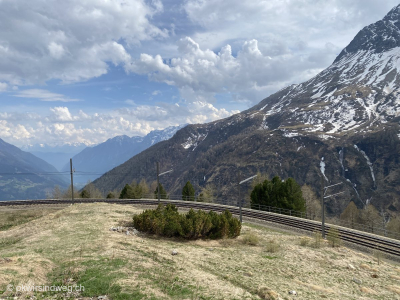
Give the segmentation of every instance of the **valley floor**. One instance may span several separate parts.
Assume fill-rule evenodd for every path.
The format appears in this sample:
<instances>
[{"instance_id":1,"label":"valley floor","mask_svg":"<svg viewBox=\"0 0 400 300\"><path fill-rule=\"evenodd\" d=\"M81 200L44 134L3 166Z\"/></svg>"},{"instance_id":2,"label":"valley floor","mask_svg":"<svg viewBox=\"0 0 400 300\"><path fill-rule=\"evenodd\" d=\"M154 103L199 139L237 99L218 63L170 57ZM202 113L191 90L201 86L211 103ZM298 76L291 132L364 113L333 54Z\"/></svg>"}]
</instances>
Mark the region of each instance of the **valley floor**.
<instances>
[{"instance_id":1,"label":"valley floor","mask_svg":"<svg viewBox=\"0 0 400 300\"><path fill-rule=\"evenodd\" d=\"M100 204L79 204L53 210L44 210L35 216L23 209L16 212L0 211L0 216L16 214L9 223L0 228L0 295L0 299L96 299L107 294L108 299L299 299L400 299L400 267L394 263L386 261L378 263L376 258L345 247L333 248L323 242L322 248L314 248L312 239L277 231L261 226L244 223L241 236L233 240L208 241L204 240L186 242L174 239L167 239L141 234L135 235L109 230L131 221L132 214L142 212L140 208L120 205ZM57 286L82 285L86 291L69 293L57 292L27 292L15 293L16 288L23 285L32 286L52 285ZM18 222L18 216L31 215L27 223ZM6 291L9 284L13 285L14 292ZM298 296L288 295L294 289ZM170 255L174 249L178 255Z\"/></svg>"}]
</instances>

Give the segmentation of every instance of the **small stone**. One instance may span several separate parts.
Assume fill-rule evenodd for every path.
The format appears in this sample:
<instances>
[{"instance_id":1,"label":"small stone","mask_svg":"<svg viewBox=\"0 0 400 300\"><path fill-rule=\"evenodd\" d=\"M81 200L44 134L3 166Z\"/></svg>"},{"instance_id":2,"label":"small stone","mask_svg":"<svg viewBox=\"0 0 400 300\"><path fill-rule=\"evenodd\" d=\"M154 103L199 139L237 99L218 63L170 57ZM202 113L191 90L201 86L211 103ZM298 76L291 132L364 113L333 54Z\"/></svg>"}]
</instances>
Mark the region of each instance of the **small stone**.
<instances>
[{"instance_id":1,"label":"small stone","mask_svg":"<svg viewBox=\"0 0 400 300\"><path fill-rule=\"evenodd\" d=\"M106 295L104 296L98 296L97 299L100 300L107 300L108 298Z\"/></svg>"},{"instance_id":2,"label":"small stone","mask_svg":"<svg viewBox=\"0 0 400 300\"><path fill-rule=\"evenodd\" d=\"M362 283L362 281L354 277L353 277L352 281L359 285L363 284Z\"/></svg>"},{"instance_id":3,"label":"small stone","mask_svg":"<svg viewBox=\"0 0 400 300\"><path fill-rule=\"evenodd\" d=\"M126 231L126 235L130 235L130 232L128 231Z\"/></svg>"},{"instance_id":4,"label":"small stone","mask_svg":"<svg viewBox=\"0 0 400 300\"><path fill-rule=\"evenodd\" d=\"M290 291L289 292L290 295L294 295L297 296L297 292L294 290Z\"/></svg>"},{"instance_id":5,"label":"small stone","mask_svg":"<svg viewBox=\"0 0 400 300\"><path fill-rule=\"evenodd\" d=\"M246 272L242 274L246 276L249 277L253 277L253 274L250 272Z\"/></svg>"},{"instance_id":6,"label":"small stone","mask_svg":"<svg viewBox=\"0 0 400 300\"><path fill-rule=\"evenodd\" d=\"M371 274L371 277L374 278L378 278L379 277L378 274Z\"/></svg>"},{"instance_id":7,"label":"small stone","mask_svg":"<svg viewBox=\"0 0 400 300\"><path fill-rule=\"evenodd\" d=\"M177 250L173 249L175 250L172 250L171 255L176 256L174 255L178 255L178 254Z\"/></svg>"},{"instance_id":8,"label":"small stone","mask_svg":"<svg viewBox=\"0 0 400 300\"><path fill-rule=\"evenodd\" d=\"M348 269L355 270L357 269L351 264L348 264Z\"/></svg>"}]
</instances>

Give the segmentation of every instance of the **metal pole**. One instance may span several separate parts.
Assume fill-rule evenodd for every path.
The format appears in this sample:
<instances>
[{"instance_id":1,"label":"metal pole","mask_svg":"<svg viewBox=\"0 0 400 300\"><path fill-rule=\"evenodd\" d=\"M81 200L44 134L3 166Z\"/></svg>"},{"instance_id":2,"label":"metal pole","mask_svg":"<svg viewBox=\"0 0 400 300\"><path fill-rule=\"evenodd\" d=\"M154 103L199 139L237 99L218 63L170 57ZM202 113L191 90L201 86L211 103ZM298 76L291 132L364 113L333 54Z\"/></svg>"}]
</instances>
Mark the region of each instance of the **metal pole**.
<instances>
[{"instance_id":1,"label":"metal pole","mask_svg":"<svg viewBox=\"0 0 400 300\"><path fill-rule=\"evenodd\" d=\"M239 203L240 217L240 221L242 224L242 203L240 193L241 188L240 184L241 180L241 174L239 171L238 178L238 182L239 182L238 187L238 191Z\"/></svg>"},{"instance_id":2,"label":"metal pole","mask_svg":"<svg viewBox=\"0 0 400 300\"><path fill-rule=\"evenodd\" d=\"M157 182L158 198L158 204L160 204L160 190L159 175L159 163L157 160Z\"/></svg>"},{"instance_id":3,"label":"metal pole","mask_svg":"<svg viewBox=\"0 0 400 300\"><path fill-rule=\"evenodd\" d=\"M322 238L325 239L325 205L324 200L325 188L325 184L324 177L322 174L321 178L322 192L322 211Z\"/></svg>"},{"instance_id":4,"label":"metal pole","mask_svg":"<svg viewBox=\"0 0 400 300\"><path fill-rule=\"evenodd\" d=\"M73 181L73 175L72 162L72 158L70 158L70 166L71 182L71 194L72 200L74 200L74 196Z\"/></svg>"}]
</instances>

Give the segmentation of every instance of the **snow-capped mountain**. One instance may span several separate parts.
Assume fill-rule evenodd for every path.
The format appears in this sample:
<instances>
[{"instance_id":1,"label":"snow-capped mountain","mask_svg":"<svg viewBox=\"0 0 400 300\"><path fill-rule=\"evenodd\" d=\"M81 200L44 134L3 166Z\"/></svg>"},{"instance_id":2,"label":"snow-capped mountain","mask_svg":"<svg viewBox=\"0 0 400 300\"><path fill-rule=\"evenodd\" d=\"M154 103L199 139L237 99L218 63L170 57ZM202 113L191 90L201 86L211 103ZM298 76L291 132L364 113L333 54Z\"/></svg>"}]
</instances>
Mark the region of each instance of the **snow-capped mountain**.
<instances>
[{"instance_id":1,"label":"snow-capped mountain","mask_svg":"<svg viewBox=\"0 0 400 300\"><path fill-rule=\"evenodd\" d=\"M301 84L291 86L264 100L250 111L262 115L264 119L263 126L270 126L268 120L270 116L274 116L272 127L281 126L301 126L298 131L309 132L321 132L329 134L337 134L349 131L362 132L373 131L374 127L391 121L400 115L400 5L390 11L383 19L362 29L348 46L341 52L332 65L313 78ZM277 124L276 115L282 115L282 121Z\"/></svg>"},{"instance_id":2,"label":"snow-capped mountain","mask_svg":"<svg viewBox=\"0 0 400 300\"><path fill-rule=\"evenodd\" d=\"M171 138L178 130L187 125L174 126L171 126L163 130L155 130L143 137L138 136L130 137L124 135L111 138L104 142L93 147L87 147L79 153L72 157L73 162L73 166L75 170L74 184L81 185L87 183L88 180L94 180L106 172L128 160L128 159L144 150L157 143ZM64 166L62 170L67 171L71 170L69 160Z\"/></svg>"},{"instance_id":3,"label":"snow-capped mountain","mask_svg":"<svg viewBox=\"0 0 400 300\"><path fill-rule=\"evenodd\" d=\"M312 186L316 194L320 196L322 179L329 183L344 183L331 189L331 193L345 191L341 196L327 200L328 213L340 214L350 201L354 201L360 208L371 202L378 208L400 212L400 125L400 5L391 10L383 19L362 29L348 46L340 53L331 66L304 83L289 86L268 97L250 109L225 119L203 125L189 125L180 131L172 138L142 152L95 181L96 186L105 191L123 188L126 183L144 178L149 181L154 180L155 161L160 160L161 169L173 168L174 172L163 178L163 184L171 194L179 194L186 181L190 180L197 190L209 183L215 186L219 196L228 199L237 199L238 172L245 178L260 172L272 177L279 174L282 178L293 177L301 185L306 184Z\"/></svg>"}]
</instances>

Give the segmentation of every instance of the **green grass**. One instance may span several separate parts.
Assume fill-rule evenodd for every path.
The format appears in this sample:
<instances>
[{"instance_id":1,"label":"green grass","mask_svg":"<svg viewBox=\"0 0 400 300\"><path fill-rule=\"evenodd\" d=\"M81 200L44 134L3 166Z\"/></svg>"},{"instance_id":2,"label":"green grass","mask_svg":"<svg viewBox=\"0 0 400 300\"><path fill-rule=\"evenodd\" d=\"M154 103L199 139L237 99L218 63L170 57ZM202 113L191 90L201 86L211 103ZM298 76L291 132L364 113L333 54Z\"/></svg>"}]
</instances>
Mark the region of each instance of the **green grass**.
<instances>
[{"instance_id":1,"label":"green grass","mask_svg":"<svg viewBox=\"0 0 400 300\"><path fill-rule=\"evenodd\" d=\"M115 282L119 279L127 278L127 275L120 269L129 266L128 262L122 259L112 259L102 258L98 260L90 260L79 263L79 265L85 268L84 270L79 272L75 271L76 263L67 263L63 265L54 272L49 275L53 286L63 286L68 285L68 280L72 279L73 281L71 285L83 286L84 290L80 295L84 297L94 297L104 295L108 295L109 298L115 300L133 300L146 298L147 296L140 291L139 287L130 287L131 290L123 291L121 286ZM44 293L43 296L55 295L55 293Z\"/></svg>"},{"instance_id":2,"label":"green grass","mask_svg":"<svg viewBox=\"0 0 400 300\"><path fill-rule=\"evenodd\" d=\"M270 260L278 258L277 256L273 256L266 255L262 256L263 258L270 259Z\"/></svg>"},{"instance_id":3,"label":"green grass","mask_svg":"<svg viewBox=\"0 0 400 300\"><path fill-rule=\"evenodd\" d=\"M4 238L0 239L0 250L7 248L16 244L22 240L22 238L8 237L9 238Z\"/></svg>"},{"instance_id":4,"label":"green grass","mask_svg":"<svg viewBox=\"0 0 400 300\"><path fill-rule=\"evenodd\" d=\"M0 231L5 231L13 227L24 224L41 217L46 213L50 211L55 211L53 210L43 210L29 211L21 210L23 211L11 212L1 212L0 215Z\"/></svg>"}]
</instances>

